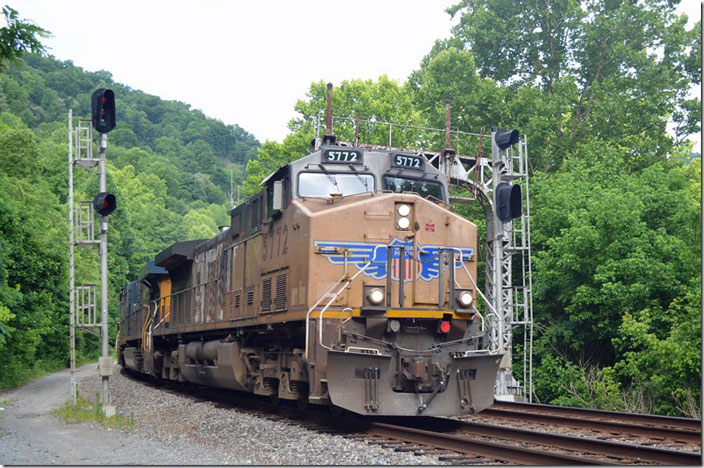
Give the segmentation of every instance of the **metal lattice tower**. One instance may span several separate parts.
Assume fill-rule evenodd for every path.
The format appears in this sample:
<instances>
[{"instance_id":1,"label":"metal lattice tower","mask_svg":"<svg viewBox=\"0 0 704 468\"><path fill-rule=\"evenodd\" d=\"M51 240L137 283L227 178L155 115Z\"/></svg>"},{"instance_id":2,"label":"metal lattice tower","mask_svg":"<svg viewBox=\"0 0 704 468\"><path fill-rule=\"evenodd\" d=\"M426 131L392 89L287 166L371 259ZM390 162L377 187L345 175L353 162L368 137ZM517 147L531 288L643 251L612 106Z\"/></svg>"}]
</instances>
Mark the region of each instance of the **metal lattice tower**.
<instances>
[{"instance_id":1,"label":"metal lattice tower","mask_svg":"<svg viewBox=\"0 0 704 468\"><path fill-rule=\"evenodd\" d=\"M107 309L107 222L101 223L100 230L96 233L94 205L92 201L80 201L77 206L74 201L73 178L74 167L80 167L99 175L100 192L104 192L106 181L105 155L106 135L101 133L99 158L93 158L93 128L90 120L79 120L77 129L73 127L73 113L69 110L68 121L68 212L69 234L69 279L71 402L75 407L77 394L75 375L75 329L80 329L102 337L103 347L103 356L99 367L103 383L101 400L104 413L110 417L114 412L114 408L110 403L108 381L112 367L102 360L112 360L107 355L107 336L108 332ZM96 248L100 256L101 267L100 316L98 312L97 285L93 284L75 285L75 246L84 248L95 252Z\"/></svg>"}]
</instances>

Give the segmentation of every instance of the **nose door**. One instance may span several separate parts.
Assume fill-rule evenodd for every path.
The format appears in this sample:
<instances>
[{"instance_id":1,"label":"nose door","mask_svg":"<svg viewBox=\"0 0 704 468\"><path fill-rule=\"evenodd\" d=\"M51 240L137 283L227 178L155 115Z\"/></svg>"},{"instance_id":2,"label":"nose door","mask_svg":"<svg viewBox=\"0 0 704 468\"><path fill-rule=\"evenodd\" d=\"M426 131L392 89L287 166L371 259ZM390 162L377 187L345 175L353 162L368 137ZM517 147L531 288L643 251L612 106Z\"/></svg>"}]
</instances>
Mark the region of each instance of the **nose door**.
<instances>
[{"instance_id":1,"label":"nose door","mask_svg":"<svg viewBox=\"0 0 704 468\"><path fill-rule=\"evenodd\" d=\"M443 243L438 237L440 233L436 232L438 229L435 222L424 220L430 218L422 216L424 210L419 210L419 216L420 220L417 224L418 228L415 233L414 240L414 259L417 264L415 271L413 287L414 297L414 303L420 306L434 305L441 308L445 306L445 291L447 290L448 274L443 255L440 249Z\"/></svg>"}]
</instances>

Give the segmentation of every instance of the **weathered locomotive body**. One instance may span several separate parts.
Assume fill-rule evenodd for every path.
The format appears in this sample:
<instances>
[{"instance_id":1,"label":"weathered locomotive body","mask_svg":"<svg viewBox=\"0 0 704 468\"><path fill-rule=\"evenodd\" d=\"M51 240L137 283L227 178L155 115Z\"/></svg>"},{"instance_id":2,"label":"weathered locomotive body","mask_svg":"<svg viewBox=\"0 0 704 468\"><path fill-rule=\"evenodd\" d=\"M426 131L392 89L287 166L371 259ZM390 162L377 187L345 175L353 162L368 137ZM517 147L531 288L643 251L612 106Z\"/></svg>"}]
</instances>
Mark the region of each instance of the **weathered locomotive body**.
<instances>
[{"instance_id":1,"label":"weathered locomotive body","mask_svg":"<svg viewBox=\"0 0 704 468\"><path fill-rule=\"evenodd\" d=\"M118 353L122 366L162 378L233 389L262 395L345 408L361 414L388 415L456 415L480 411L492 404L495 378L501 355L483 350L483 319L475 307L477 227L449 210L447 178L422 157L413 153L329 144L275 172L264 181L262 191L231 211L231 224L212 239L177 243L157 255L140 276L140 281L126 286L122 294Z\"/></svg>"}]
</instances>

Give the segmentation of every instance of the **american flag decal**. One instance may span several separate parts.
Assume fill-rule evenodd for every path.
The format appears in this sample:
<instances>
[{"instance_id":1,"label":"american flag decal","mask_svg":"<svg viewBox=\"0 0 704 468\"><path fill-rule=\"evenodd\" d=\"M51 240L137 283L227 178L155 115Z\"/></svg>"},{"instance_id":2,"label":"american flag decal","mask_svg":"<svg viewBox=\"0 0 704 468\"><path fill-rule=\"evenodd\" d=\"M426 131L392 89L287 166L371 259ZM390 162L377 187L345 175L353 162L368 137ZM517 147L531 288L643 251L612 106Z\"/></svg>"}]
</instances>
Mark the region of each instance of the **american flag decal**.
<instances>
[{"instance_id":1,"label":"american flag decal","mask_svg":"<svg viewBox=\"0 0 704 468\"><path fill-rule=\"evenodd\" d=\"M412 250L406 250L403 260L401 257L400 249L393 249L392 253L391 268L391 276L393 281L399 281L401 276L401 265L403 265L403 274L404 282L410 282L415 277L419 277L421 273L422 267L421 263L417 261L413 262L413 254ZM414 264L416 272L414 276L413 271Z\"/></svg>"},{"instance_id":2,"label":"american flag decal","mask_svg":"<svg viewBox=\"0 0 704 468\"><path fill-rule=\"evenodd\" d=\"M435 232L435 224L433 223L425 223L425 230L429 232Z\"/></svg>"}]
</instances>

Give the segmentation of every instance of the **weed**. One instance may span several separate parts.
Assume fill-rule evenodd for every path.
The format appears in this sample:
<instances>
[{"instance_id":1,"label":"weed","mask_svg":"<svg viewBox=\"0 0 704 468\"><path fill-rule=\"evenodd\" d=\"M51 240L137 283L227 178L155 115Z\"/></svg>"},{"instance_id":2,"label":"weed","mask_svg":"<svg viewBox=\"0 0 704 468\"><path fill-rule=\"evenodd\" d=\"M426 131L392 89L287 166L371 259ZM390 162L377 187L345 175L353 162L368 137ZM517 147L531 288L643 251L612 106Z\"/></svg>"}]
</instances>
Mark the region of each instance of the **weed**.
<instances>
[{"instance_id":1,"label":"weed","mask_svg":"<svg viewBox=\"0 0 704 468\"><path fill-rule=\"evenodd\" d=\"M106 417L103 411L102 405L99 401L99 395L96 394L96 404L77 395L75 408L72 406L70 401L59 408L52 411L53 415L62 419L70 423L79 423L87 421L96 421L104 427L113 429L134 428L134 421L132 417L128 417L121 415L118 410L116 415L110 418Z\"/></svg>"},{"instance_id":2,"label":"weed","mask_svg":"<svg viewBox=\"0 0 704 468\"><path fill-rule=\"evenodd\" d=\"M17 401L17 397L13 397L8 399L0 401L0 407L2 407L4 408L9 406Z\"/></svg>"}]
</instances>

